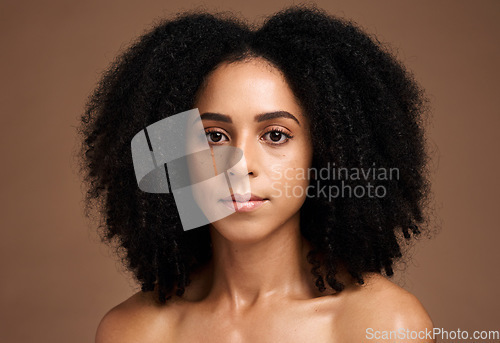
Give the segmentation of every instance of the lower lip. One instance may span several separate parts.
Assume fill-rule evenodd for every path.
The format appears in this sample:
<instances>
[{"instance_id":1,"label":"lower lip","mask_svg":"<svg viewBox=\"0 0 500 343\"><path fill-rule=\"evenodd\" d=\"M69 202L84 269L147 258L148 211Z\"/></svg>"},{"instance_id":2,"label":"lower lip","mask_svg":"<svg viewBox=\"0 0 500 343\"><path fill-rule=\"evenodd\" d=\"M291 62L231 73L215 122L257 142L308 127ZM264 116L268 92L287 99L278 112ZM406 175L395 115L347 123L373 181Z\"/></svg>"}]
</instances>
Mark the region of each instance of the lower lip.
<instances>
[{"instance_id":1,"label":"lower lip","mask_svg":"<svg viewBox=\"0 0 500 343\"><path fill-rule=\"evenodd\" d=\"M255 210L262 206L267 200L257 200L245 202L227 201L222 200L222 203L228 208L237 212L250 212Z\"/></svg>"}]
</instances>

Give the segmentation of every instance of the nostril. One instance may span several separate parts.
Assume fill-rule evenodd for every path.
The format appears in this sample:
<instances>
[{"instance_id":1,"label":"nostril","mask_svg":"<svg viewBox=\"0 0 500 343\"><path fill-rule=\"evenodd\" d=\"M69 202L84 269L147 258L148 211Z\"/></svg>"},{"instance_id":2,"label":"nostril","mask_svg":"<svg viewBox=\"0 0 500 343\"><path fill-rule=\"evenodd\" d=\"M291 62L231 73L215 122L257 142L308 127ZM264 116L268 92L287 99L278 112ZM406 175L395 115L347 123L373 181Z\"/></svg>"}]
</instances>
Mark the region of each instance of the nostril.
<instances>
[{"instance_id":1,"label":"nostril","mask_svg":"<svg viewBox=\"0 0 500 343\"><path fill-rule=\"evenodd\" d=\"M234 171L230 170L228 171L231 176L237 175L236 174ZM248 175L254 175L254 172L248 172L247 176Z\"/></svg>"}]
</instances>

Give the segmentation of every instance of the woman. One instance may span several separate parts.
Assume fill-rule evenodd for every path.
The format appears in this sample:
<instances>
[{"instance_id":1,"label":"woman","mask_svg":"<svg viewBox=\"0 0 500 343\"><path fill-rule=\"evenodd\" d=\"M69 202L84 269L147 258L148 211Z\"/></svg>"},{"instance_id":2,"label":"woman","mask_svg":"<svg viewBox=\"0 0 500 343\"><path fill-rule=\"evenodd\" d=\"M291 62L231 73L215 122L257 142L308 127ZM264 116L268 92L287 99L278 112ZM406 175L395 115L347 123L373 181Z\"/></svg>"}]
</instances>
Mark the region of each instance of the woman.
<instances>
[{"instance_id":1,"label":"woman","mask_svg":"<svg viewBox=\"0 0 500 343\"><path fill-rule=\"evenodd\" d=\"M87 210L96 205L103 215L104 238L116 244L143 289L107 313L99 325L96 342L355 342L376 340L433 342L433 338L421 334L432 329L431 319L417 299L382 275L391 276L394 261L402 256L400 244L421 232L416 226L424 222L424 203L428 189L422 120L426 102L416 82L392 55L353 24L331 16L316 8L293 7L274 15L256 30L235 19L203 13L188 13L160 24L143 36L110 67L88 103L80 131L84 138L82 167L88 184ZM136 133L159 120L197 107L210 147L232 146L242 150L252 194L234 192L224 202L236 212L193 230L184 231L173 195L145 193L138 188L129 144Z\"/></svg>"}]
</instances>

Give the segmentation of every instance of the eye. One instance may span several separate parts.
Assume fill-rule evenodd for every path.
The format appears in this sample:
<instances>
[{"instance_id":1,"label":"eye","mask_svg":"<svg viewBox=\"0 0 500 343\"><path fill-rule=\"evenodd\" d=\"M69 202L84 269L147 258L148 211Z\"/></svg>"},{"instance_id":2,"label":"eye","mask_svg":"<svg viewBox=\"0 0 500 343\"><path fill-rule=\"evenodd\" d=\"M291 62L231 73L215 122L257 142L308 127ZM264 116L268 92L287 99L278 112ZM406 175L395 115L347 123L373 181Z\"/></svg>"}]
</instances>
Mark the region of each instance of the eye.
<instances>
[{"instance_id":1,"label":"eye","mask_svg":"<svg viewBox=\"0 0 500 343\"><path fill-rule=\"evenodd\" d=\"M206 129L205 132L207 139L209 143L218 144L219 144L225 141L228 141L228 137L223 133L219 131L212 129Z\"/></svg>"},{"instance_id":2,"label":"eye","mask_svg":"<svg viewBox=\"0 0 500 343\"><path fill-rule=\"evenodd\" d=\"M263 135L263 138L271 144L277 145L286 143L289 139L293 138L293 137L290 133L286 132L282 129L275 128L270 130Z\"/></svg>"}]
</instances>

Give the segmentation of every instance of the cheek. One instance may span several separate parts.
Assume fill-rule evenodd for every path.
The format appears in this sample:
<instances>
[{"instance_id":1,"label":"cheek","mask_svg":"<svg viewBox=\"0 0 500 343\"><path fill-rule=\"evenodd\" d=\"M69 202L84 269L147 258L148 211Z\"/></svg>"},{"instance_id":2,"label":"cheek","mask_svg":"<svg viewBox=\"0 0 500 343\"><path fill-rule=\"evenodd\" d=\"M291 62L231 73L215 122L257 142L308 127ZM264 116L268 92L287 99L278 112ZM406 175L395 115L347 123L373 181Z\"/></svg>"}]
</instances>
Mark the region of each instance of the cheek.
<instances>
[{"instance_id":1,"label":"cheek","mask_svg":"<svg viewBox=\"0 0 500 343\"><path fill-rule=\"evenodd\" d=\"M268 160L267 166L271 166L270 171L270 175L275 182L280 180L292 182L294 180L299 181L304 179L304 174L307 174L308 170L311 166L312 162L312 147L309 141L304 137L294 142L288 147L281 149L277 149L277 151L272 151L268 154L264 154Z\"/></svg>"},{"instance_id":2,"label":"cheek","mask_svg":"<svg viewBox=\"0 0 500 343\"><path fill-rule=\"evenodd\" d=\"M286 181L299 180L304 179L304 174L307 176L308 171L312 163L312 149L309 143L303 142L298 142L301 144L296 144L288 149L284 149L269 158L270 163L268 165L272 165L271 171L271 175L274 180L284 179Z\"/></svg>"},{"instance_id":3,"label":"cheek","mask_svg":"<svg viewBox=\"0 0 500 343\"><path fill-rule=\"evenodd\" d=\"M306 194L306 190L309 184L309 166L310 168L309 160L306 161L302 160L292 160L273 164L270 173L271 185L272 191L271 195L277 200L283 199L283 200L288 202L296 200L301 204L305 200Z\"/></svg>"}]
</instances>

